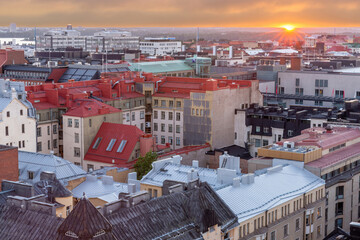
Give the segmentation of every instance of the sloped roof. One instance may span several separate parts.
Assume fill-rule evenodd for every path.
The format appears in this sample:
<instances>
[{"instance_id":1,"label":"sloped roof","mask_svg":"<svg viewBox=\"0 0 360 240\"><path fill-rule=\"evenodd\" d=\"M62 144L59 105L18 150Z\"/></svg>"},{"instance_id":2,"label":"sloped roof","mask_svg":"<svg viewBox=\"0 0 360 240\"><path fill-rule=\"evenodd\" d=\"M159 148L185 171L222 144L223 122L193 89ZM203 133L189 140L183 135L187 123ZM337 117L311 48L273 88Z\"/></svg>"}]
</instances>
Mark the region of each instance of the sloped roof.
<instances>
[{"instance_id":1,"label":"sloped roof","mask_svg":"<svg viewBox=\"0 0 360 240\"><path fill-rule=\"evenodd\" d=\"M111 235L112 226L109 222L95 207L88 199L84 196L75 206L69 215L63 222L59 227L57 231L58 233L58 239L67 239L66 233L74 234L80 239L92 239L95 235L100 233L103 231L104 233L100 239L114 239Z\"/></svg>"},{"instance_id":2,"label":"sloped roof","mask_svg":"<svg viewBox=\"0 0 360 240\"><path fill-rule=\"evenodd\" d=\"M84 158L85 160L103 162L112 164L114 159L114 165L121 167L131 167L133 164L133 162L129 163L130 157L137 143L144 134L138 127L130 125L112 123L104 122L99 129ZM112 139L116 139L116 140L110 152L106 150L109 144ZM119 146L121 145L122 141L126 141L126 143L122 151L123 152L118 152ZM97 148L95 150L94 145L98 139L102 138Z\"/></svg>"},{"instance_id":3,"label":"sloped roof","mask_svg":"<svg viewBox=\"0 0 360 240\"><path fill-rule=\"evenodd\" d=\"M122 111L118 109L106 104L93 99L83 99L81 100L76 100L75 102L75 106L68 110L64 115L68 116L81 117L83 118L86 117L101 115L119 112L121 112Z\"/></svg>"},{"instance_id":4,"label":"sloped roof","mask_svg":"<svg viewBox=\"0 0 360 240\"><path fill-rule=\"evenodd\" d=\"M36 195L45 194L45 195L49 195L52 197L67 197L72 196L72 193L66 188L61 184L59 180L55 178L56 179L50 180L42 180L34 184L34 191ZM49 193L47 187L50 187L51 185L52 191L50 192Z\"/></svg>"},{"instance_id":5,"label":"sloped roof","mask_svg":"<svg viewBox=\"0 0 360 240\"><path fill-rule=\"evenodd\" d=\"M11 98L0 98L0 112L1 112L10 104L11 100Z\"/></svg>"},{"instance_id":6,"label":"sloped roof","mask_svg":"<svg viewBox=\"0 0 360 240\"><path fill-rule=\"evenodd\" d=\"M63 221L63 219L57 217L42 213L28 210L24 210L20 208L6 205L0 205L0 239L18 239L41 240L56 239L56 231L59 226Z\"/></svg>"},{"instance_id":7,"label":"sloped roof","mask_svg":"<svg viewBox=\"0 0 360 240\"><path fill-rule=\"evenodd\" d=\"M218 224L225 231L237 221L236 217L227 206L211 188L208 184L204 183L200 187L184 192L176 193L151 200L127 209L121 209L115 213L107 217L113 227L113 233L117 238L126 240L127 239L196 239L201 237L201 232L206 232L208 227Z\"/></svg>"},{"instance_id":8,"label":"sloped roof","mask_svg":"<svg viewBox=\"0 0 360 240\"><path fill-rule=\"evenodd\" d=\"M60 180L64 180L68 178L84 175L87 173L79 167L68 161L64 159L51 154L45 154L29 152L22 151L18 151L19 167L20 172L19 175L19 180L27 182L40 182L40 173L45 171L49 172L53 172L56 174L56 178ZM34 177L32 180L28 178L28 171L34 172Z\"/></svg>"},{"instance_id":9,"label":"sloped roof","mask_svg":"<svg viewBox=\"0 0 360 240\"><path fill-rule=\"evenodd\" d=\"M237 216L240 222L244 221L258 214L292 199L314 189L325 185L325 181L302 168L300 168L290 165L281 167L283 169L277 167L278 171L263 174L256 176L254 182L249 184L241 183L238 187L230 186L217 190L216 192Z\"/></svg>"}]
</instances>

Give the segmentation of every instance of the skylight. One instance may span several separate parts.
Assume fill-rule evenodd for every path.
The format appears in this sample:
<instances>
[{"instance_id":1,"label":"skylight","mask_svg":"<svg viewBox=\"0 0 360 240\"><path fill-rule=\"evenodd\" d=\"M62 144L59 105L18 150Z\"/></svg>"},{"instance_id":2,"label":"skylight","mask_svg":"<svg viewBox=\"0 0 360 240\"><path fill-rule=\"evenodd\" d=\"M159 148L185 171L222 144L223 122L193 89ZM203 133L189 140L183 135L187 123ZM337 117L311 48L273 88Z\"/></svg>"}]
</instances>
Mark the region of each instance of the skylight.
<instances>
[{"instance_id":1,"label":"skylight","mask_svg":"<svg viewBox=\"0 0 360 240\"><path fill-rule=\"evenodd\" d=\"M116 139L111 139L111 141L109 143L108 148L107 146L106 151L112 151L113 147L116 142Z\"/></svg>"},{"instance_id":2,"label":"skylight","mask_svg":"<svg viewBox=\"0 0 360 240\"><path fill-rule=\"evenodd\" d=\"M117 152L121 153L123 151L125 146L127 142L127 140L122 140L117 150Z\"/></svg>"},{"instance_id":3,"label":"skylight","mask_svg":"<svg viewBox=\"0 0 360 240\"><path fill-rule=\"evenodd\" d=\"M93 146L93 149L97 149L102 139L100 136L98 139L97 137L97 139Z\"/></svg>"}]
</instances>

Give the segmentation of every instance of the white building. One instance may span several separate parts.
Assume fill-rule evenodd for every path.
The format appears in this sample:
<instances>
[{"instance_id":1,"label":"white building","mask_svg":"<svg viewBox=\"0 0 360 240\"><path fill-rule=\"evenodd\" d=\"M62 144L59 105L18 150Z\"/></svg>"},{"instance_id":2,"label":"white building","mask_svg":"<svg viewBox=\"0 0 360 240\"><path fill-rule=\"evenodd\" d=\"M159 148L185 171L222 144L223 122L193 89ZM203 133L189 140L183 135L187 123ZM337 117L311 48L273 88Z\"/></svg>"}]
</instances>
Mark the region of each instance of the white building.
<instances>
[{"instance_id":1,"label":"white building","mask_svg":"<svg viewBox=\"0 0 360 240\"><path fill-rule=\"evenodd\" d=\"M360 68L348 68L350 69L345 69L330 71L287 71L278 73L278 93L285 94L297 94L315 96L321 96L343 98L360 98ZM333 106L333 102L289 100L282 100L288 106L296 104L307 105L324 106L329 107Z\"/></svg>"},{"instance_id":2,"label":"white building","mask_svg":"<svg viewBox=\"0 0 360 240\"><path fill-rule=\"evenodd\" d=\"M16 146L25 151L36 152L36 125L35 110L31 104L31 103L26 100L26 94L24 90L24 84L19 82L12 82L4 80L0 80L0 144L12 146Z\"/></svg>"},{"instance_id":3,"label":"white building","mask_svg":"<svg viewBox=\"0 0 360 240\"><path fill-rule=\"evenodd\" d=\"M173 53L181 52L181 45L182 47L181 41L175 41L174 42L175 38L145 38L145 41L141 41L140 44L140 49L142 53L152 55L167 55Z\"/></svg>"}]
</instances>

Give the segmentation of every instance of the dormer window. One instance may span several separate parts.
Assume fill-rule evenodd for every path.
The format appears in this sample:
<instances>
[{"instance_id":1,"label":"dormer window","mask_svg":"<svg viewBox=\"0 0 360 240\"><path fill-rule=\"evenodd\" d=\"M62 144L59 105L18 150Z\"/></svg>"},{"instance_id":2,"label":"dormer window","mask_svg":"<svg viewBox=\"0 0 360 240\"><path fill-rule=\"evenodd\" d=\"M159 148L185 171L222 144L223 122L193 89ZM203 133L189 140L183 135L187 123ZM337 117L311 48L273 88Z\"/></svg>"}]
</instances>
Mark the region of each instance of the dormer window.
<instances>
[{"instance_id":1,"label":"dormer window","mask_svg":"<svg viewBox=\"0 0 360 240\"><path fill-rule=\"evenodd\" d=\"M28 179L32 179L30 180L34 179L34 172L30 171L28 171Z\"/></svg>"}]
</instances>

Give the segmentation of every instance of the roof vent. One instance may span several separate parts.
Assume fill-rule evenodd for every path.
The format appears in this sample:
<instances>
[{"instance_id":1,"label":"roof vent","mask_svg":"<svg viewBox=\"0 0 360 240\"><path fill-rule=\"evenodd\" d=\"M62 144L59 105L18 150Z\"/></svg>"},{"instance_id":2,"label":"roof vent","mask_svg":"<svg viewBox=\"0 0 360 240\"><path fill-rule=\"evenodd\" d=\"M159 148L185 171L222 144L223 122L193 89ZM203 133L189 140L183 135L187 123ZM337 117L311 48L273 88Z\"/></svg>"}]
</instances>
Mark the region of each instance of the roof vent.
<instances>
[{"instance_id":1,"label":"roof vent","mask_svg":"<svg viewBox=\"0 0 360 240\"><path fill-rule=\"evenodd\" d=\"M254 183L255 177L256 176L252 173L244 175L242 177L242 183L245 184L250 184Z\"/></svg>"},{"instance_id":2,"label":"roof vent","mask_svg":"<svg viewBox=\"0 0 360 240\"><path fill-rule=\"evenodd\" d=\"M234 178L233 181L233 187L240 187L240 177L236 177L238 178Z\"/></svg>"}]
</instances>

